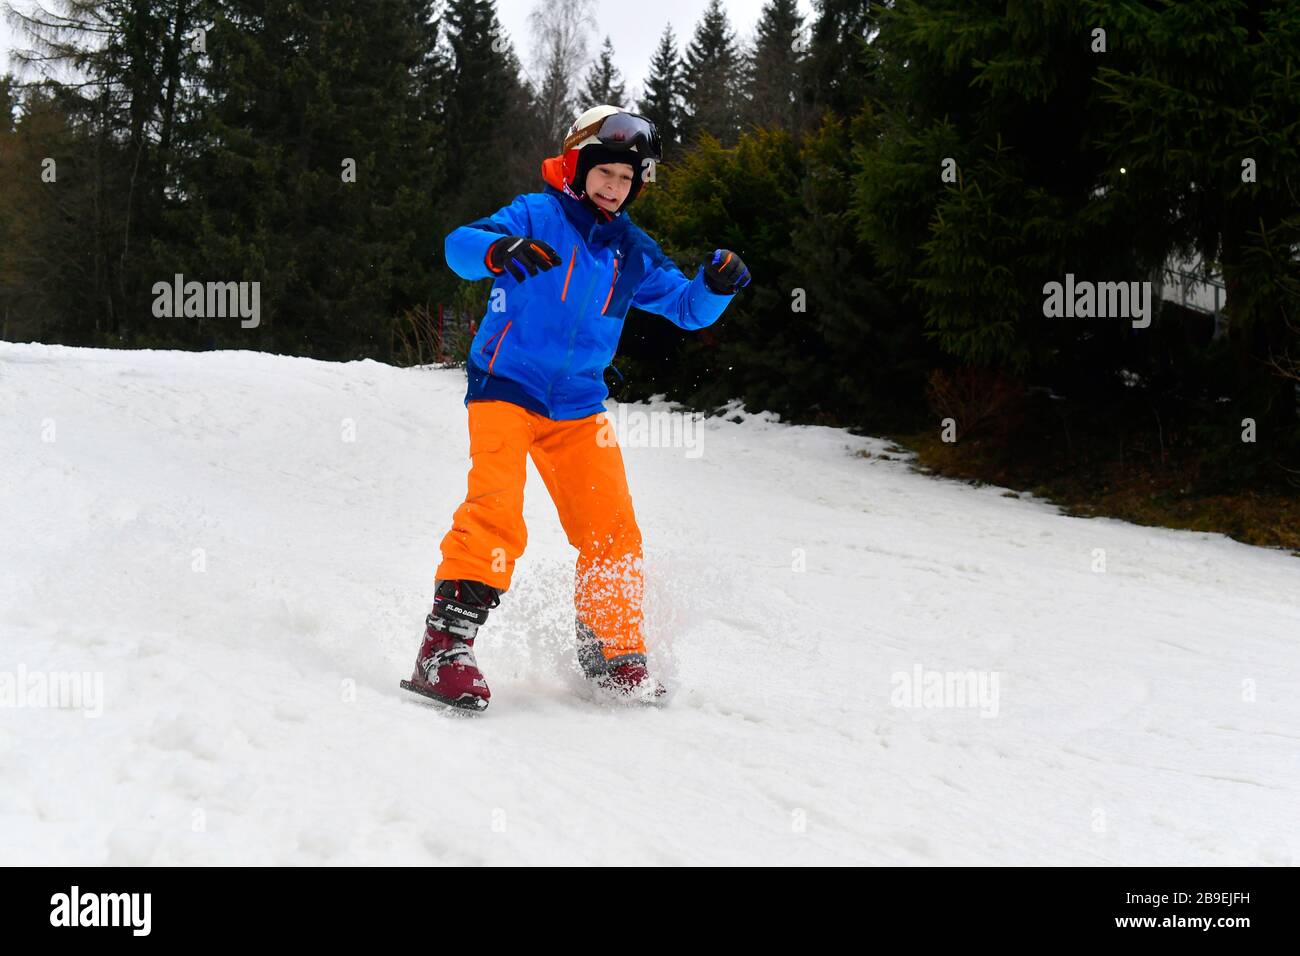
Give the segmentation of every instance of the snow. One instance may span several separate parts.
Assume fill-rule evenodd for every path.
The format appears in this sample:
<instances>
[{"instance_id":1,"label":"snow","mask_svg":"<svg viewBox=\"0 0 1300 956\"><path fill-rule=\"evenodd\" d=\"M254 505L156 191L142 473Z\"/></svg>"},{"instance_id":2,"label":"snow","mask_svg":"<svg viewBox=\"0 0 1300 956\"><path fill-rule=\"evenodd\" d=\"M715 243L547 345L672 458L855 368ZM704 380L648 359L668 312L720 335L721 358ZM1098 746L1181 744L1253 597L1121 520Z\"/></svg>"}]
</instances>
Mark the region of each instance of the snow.
<instances>
[{"instance_id":1,"label":"snow","mask_svg":"<svg viewBox=\"0 0 1300 956\"><path fill-rule=\"evenodd\" d=\"M11 864L504 863L1295 864L1300 846L1300 561L1216 536L1065 517L1047 503L920 475L879 440L742 413L699 421L698 448L639 446L624 451L646 545L651 659L675 693L667 709L606 710L582 698L571 642L572 553L531 463L525 510L531 538L512 587L480 636L478 657L493 690L492 708L478 718L452 718L404 697L443 536L468 470L463 372L222 352L103 351L0 342L0 859ZM31 674L53 695L59 677L87 675L82 698L42 707Z\"/></svg>"}]
</instances>

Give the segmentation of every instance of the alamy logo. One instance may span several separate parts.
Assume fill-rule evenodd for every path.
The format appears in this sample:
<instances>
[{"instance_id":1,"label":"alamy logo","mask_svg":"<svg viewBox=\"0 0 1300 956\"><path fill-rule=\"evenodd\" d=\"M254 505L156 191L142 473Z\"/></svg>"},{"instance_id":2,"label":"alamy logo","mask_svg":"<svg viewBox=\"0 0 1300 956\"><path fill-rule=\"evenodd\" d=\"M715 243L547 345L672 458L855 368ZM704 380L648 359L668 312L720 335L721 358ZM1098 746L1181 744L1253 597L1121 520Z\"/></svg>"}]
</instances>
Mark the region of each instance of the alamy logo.
<instances>
[{"instance_id":1,"label":"alamy logo","mask_svg":"<svg viewBox=\"0 0 1300 956\"><path fill-rule=\"evenodd\" d=\"M978 708L982 718L997 718L999 711L999 685L1000 673L996 671L969 671L965 672L925 670L917 663L910 672L896 671L891 677L892 686L891 704L897 708L946 709Z\"/></svg>"},{"instance_id":2,"label":"alamy logo","mask_svg":"<svg viewBox=\"0 0 1300 956\"><path fill-rule=\"evenodd\" d=\"M1115 317L1132 319L1132 328L1146 328L1151 325L1152 282L1094 282L1083 280L1076 282L1073 273L1067 273L1064 284L1054 281L1045 283L1043 287L1044 300L1043 315L1050 318L1102 318Z\"/></svg>"},{"instance_id":3,"label":"alamy logo","mask_svg":"<svg viewBox=\"0 0 1300 956\"><path fill-rule=\"evenodd\" d=\"M214 318L239 317L241 328L257 328L260 323L260 282L214 282L184 281L183 274L175 274L173 282L159 281L152 286L154 296L153 315L159 318Z\"/></svg>"},{"instance_id":4,"label":"alamy logo","mask_svg":"<svg viewBox=\"0 0 1300 956\"><path fill-rule=\"evenodd\" d=\"M667 411L635 409L624 403L618 403L613 413L608 412L599 414L597 420L600 425L596 438L598 447L620 446L624 448L684 448L686 458L699 458L703 453L701 419L694 415Z\"/></svg>"},{"instance_id":5,"label":"alamy logo","mask_svg":"<svg viewBox=\"0 0 1300 956\"><path fill-rule=\"evenodd\" d=\"M56 927L131 927L134 936L149 936L151 928L151 893L81 893L78 886L73 885L69 893L56 893L51 898L50 925Z\"/></svg>"},{"instance_id":6,"label":"alamy logo","mask_svg":"<svg viewBox=\"0 0 1300 956\"><path fill-rule=\"evenodd\" d=\"M63 709L81 709L85 717L99 718L104 710L103 672L62 672L28 671L25 665L20 663L15 671L0 671L0 708Z\"/></svg>"}]
</instances>

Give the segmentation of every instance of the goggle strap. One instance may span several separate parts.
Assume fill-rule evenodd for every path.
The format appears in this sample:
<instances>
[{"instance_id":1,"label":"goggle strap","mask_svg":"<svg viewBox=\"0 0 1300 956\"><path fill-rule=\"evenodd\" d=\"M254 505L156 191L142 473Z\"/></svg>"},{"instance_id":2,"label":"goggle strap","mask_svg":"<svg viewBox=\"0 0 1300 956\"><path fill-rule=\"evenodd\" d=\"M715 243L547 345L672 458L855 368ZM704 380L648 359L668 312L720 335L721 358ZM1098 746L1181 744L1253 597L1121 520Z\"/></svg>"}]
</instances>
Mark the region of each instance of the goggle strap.
<instances>
[{"instance_id":1,"label":"goggle strap","mask_svg":"<svg viewBox=\"0 0 1300 956\"><path fill-rule=\"evenodd\" d=\"M579 130L567 137L564 142L564 150L566 151L590 136L595 135L603 125L607 117L602 117L600 120Z\"/></svg>"},{"instance_id":2,"label":"goggle strap","mask_svg":"<svg viewBox=\"0 0 1300 956\"><path fill-rule=\"evenodd\" d=\"M591 136L599 136L599 131L611 117L619 114L611 114L575 132L567 137L564 142L564 151L567 151ZM654 135L643 135L647 150L656 154L660 153L660 148L657 142L658 138L657 130L651 124L650 129ZM623 141L630 147L635 144L636 138L632 140ZM627 114L640 119L645 119L637 114ZM660 158L656 155L651 157L657 162Z\"/></svg>"}]
</instances>

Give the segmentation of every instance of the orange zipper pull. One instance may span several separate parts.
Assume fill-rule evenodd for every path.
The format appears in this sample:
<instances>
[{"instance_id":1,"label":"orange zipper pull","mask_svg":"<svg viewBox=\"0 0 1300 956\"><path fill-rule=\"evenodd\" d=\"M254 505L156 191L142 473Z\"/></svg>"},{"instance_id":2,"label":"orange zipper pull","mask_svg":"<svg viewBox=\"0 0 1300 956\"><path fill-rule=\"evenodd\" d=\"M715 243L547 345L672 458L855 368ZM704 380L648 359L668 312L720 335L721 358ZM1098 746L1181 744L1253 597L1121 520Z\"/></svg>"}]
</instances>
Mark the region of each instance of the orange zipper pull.
<instances>
[{"instance_id":1,"label":"orange zipper pull","mask_svg":"<svg viewBox=\"0 0 1300 956\"><path fill-rule=\"evenodd\" d=\"M577 245L575 244L573 247L570 258L570 264L566 274L566 277L562 291L561 301L565 301L567 296L567 291L576 258Z\"/></svg>"},{"instance_id":2,"label":"orange zipper pull","mask_svg":"<svg viewBox=\"0 0 1300 956\"><path fill-rule=\"evenodd\" d=\"M612 294L617 281L619 269L619 258L616 257L614 261L614 269L613 276L607 296L600 314L604 315L612 298Z\"/></svg>"},{"instance_id":3,"label":"orange zipper pull","mask_svg":"<svg viewBox=\"0 0 1300 956\"><path fill-rule=\"evenodd\" d=\"M493 369L494 364L501 347L504 341L505 336L508 332L513 322L507 322L507 324L500 334L500 336L488 367L488 373L491 374Z\"/></svg>"}]
</instances>

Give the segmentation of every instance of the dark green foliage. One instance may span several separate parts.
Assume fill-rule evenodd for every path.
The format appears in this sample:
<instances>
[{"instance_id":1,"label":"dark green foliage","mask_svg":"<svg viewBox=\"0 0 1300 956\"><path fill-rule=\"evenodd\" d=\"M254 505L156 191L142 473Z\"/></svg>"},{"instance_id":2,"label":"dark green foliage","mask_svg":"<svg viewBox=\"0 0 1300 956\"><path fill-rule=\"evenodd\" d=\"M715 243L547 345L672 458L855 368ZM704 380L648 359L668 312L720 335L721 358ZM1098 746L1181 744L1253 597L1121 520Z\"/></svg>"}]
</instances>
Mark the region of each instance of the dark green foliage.
<instances>
[{"instance_id":1,"label":"dark green foliage","mask_svg":"<svg viewBox=\"0 0 1300 956\"><path fill-rule=\"evenodd\" d=\"M645 93L637 105L638 112L652 120L658 129L666 154L675 154L681 143L682 103L683 88L682 69L676 40L671 26L666 26L651 62L651 71L645 85Z\"/></svg>"},{"instance_id":2,"label":"dark green foliage","mask_svg":"<svg viewBox=\"0 0 1300 956\"><path fill-rule=\"evenodd\" d=\"M1268 424L1271 429L1300 432L1294 390L1300 365L1300 216L1300 4L1270 0L1205 0L1140 4L1095 0L1088 5L1090 19L1108 29L1112 47L1098 74L1098 95L1111 110L1110 121L1097 137L1109 155L1124 158L1129 168L1124 201L1132 214L1136 240L1144 248L1160 250L1177 243L1219 268L1227 289L1232 390L1241 402L1240 411Z\"/></svg>"},{"instance_id":3,"label":"dark green foliage","mask_svg":"<svg viewBox=\"0 0 1300 956\"><path fill-rule=\"evenodd\" d=\"M431 145L439 131L421 83L429 6L421 0L368 0L352 4L335 3L312 17L292 3L224 4L207 39L208 54L199 77L209 102L186 131L189 148L183 178L194 187L172 222L178 241L158 248L160 260L175 255L159 279L181 271L187 278L260 281L262 317L255 341L236 323L207 319L201 333L220 346L240 345L322 357L362 357L386 348L390 318L426 288L434 269L426 231L433 211L432 188L444 176Z\"/></svg>"},{"instance_id":4,"label":"dark green foliage","mask_svg":"<svg viewBox=\"0 0 1300 956\"><path fill-rule=\"evenodd\" d=\"M875 20L886 5L877 0L814 0L816 15L813 21L808 60L802 71L804 101L815 115L827 109L841 116L853 116L869 96L874 80L875 57L871 53L868 42L875 28Z\"/></svg>"},{"instance_id":5,"label":"dark green foliage","mask_svg":"<svg viewBox=\"0 0 1300 956\"><path fill-rule=\"evenodd\" d=\"M666 158L631 212L692 277L716 246L739 251L754 277L715 327L686 334L659 317L633 313L626 326L616 395L662 394L704 408L736 400L789 417L894 432L933 427L946 409L981 421L972 433L981 461L1038 468L1044 474L1112 475L1113 466L1161 470L1186 462L1190 483L1211 491L1300 481L1300 266L1300 5L1284 0L817 0L806 26L792 0L767 0L749 48L741 47L718 0L704 7L684 56L666 26L635 109L659 124ZM463 346L468 324L457 323L455 346L428 342L439 304L458 315L481 309L487 283L462 283L442 263L442 237L540 185L539 162L556 151L557 102L621 102L626 87L609 40L593 64L560 62L529 86L489 0L73 0L67 20L37 13L38 52L88 82L0 80L0 334L76 344L254 348L331 358L448 355ZM1044 284L1065 280L1151 282L1171 260L1201 261L1227 285L1226 318L1164 304L1146 330L1122 318L1070 319L1044 316ZM237 319L155 319L151 286L180 272L186 279L261 282L262 327L241 330ZM58 183L41 182L43 160L57 161ZM1243 418L1257 422L1257 442L1241 442ZM345 159L356 161L356 182L343 181ZM1106 52L1093 50L1097 28L1106 30Z\"/></svg>"},{"instance_id":6,"label":"dark green foliage","mask_svg":"<svg viewBox=\"0 0 1300 956\"><path fill-rule=\"evenodd\" d=\"M691 276L716 246L734 249L744 258L754 280L738 295L717 327L692 335L656 327L663 319L634 316L625 335L624 350L635 356L625 371L630 395L669 391L695 406L708 407L742 395L751 407L773 410L787 417L890 427L913 421L924 371L917 322L892 302L878 285L865 244L856 239L844 198L851 169L849 142L843 124L830 120L802 146L782 130L759 130L743 135L734 150L707 136L649 192L637 212L638 219Z\"/></svg>"},{"instance_id":7,"label":"dark green foliage","mask_svg":"<svg viewBox=\"0 0 1300 956\"><path fill-rule=\"evenodd\" d=\"M585 79L585 84L579 100L584 110L596 105L607 104L623 106L626 95L622 77L614 62L614 50L610 38L606 35L599 57L589 70Z\"/></svg>"},{"instance_id":8,"label":"dark green foliage","mask_svg":"<svg viewBox=\"0 0 1300 956\"><path fill-rule=\"evenodd\" d=\"M755 29L754 48L746 59L745 87L747 91L744 112L747 124L755 126L775 126L796 134L805 128L807 112L804 101L802 73L807 59L804 21L795 0L769 0L763 9Z\"/></svg>"},{"instance_id":9,"label":"dark green foliage","mask_svg":"<svg viewBox=\"0 0 1300 956\"><path fill-rule=\"evenodd\" d=\"M1122 362L1125 325L1115 320L1050 320L1043 316L1043 285L1072 273L1081 279L1140 280L1159 262L1136 261L1124 236L1123 208L1104 218L1093 209L1093 191L1107 179L1107 157L1087 136L1097 116L1092 82L1096 67L1086 44L1086 21L1074 3L1052 2L1034 5L1032 15L1009 17L1003 3L954 1L946 3L901 3L893 15L884 17L877 45L883 60L884 100L891 106L873 119L856 181L855 206L866 238L897 287L924 311L929 332L944 350L970 364L1006 365L1023 372L1076 361L1080 351L1095 351L1102 361ZM948 162L955 182L940 178Z\"/></svg>"},{"instance_id":10,"label":"dark green foliage","mask_svg":"<svg viewBox=\"0 0 1300 956\"><path fill-rule=\"evenodd\" d=\"M711 135L726 145L734 145L740 130L740 110L744 101L743 91L744 69L736 38L720 0L710 0L683 58L683 98L682 139L689 144L702 135Z\"/></svg>"},{"instance_id":11,"label":"dark green foliage","mask_svg":"<svg viewBox=\"0 0 1300 956\"><path fill-rule=\"evenodd\" d=\"M1125 378L1142 383L1143 400L1226 403L1234 415L1268 422L1275 466L1296 455L1297 423L1292 364L1300 331L1296 320L1300 206L1288 177L1300 148L1300 93L1292 80L1300 54L1300 11L1294 5L1235 0L1007 4L993 0L903 0L882 16L876 42L879 112L870 115L860 138L854 206L861 230L895 291L922 311L928 336L958 363L1004 369L1073 398L1099 400ZM1068 319L1044 317L1044 283L1074 277L1095 281L1156 281L1165 261L1195 254L1223 275L1228 286L1229 349L1207 349L1160 328L1178 313L1157 314L1152 329L1138 330L1122 318ZM1238 431L1216 422L1212 432L1226 449L1240 444ZM1258 183L1242 183L1242 160L1251 155L1258 161ZM1224 455L1254 472L1257 448ZM1106 50L1095 49L1094 28L1106 30ZM941 180L940 169L951 160L955 181Z\"/></svg>"}]
</instances>

